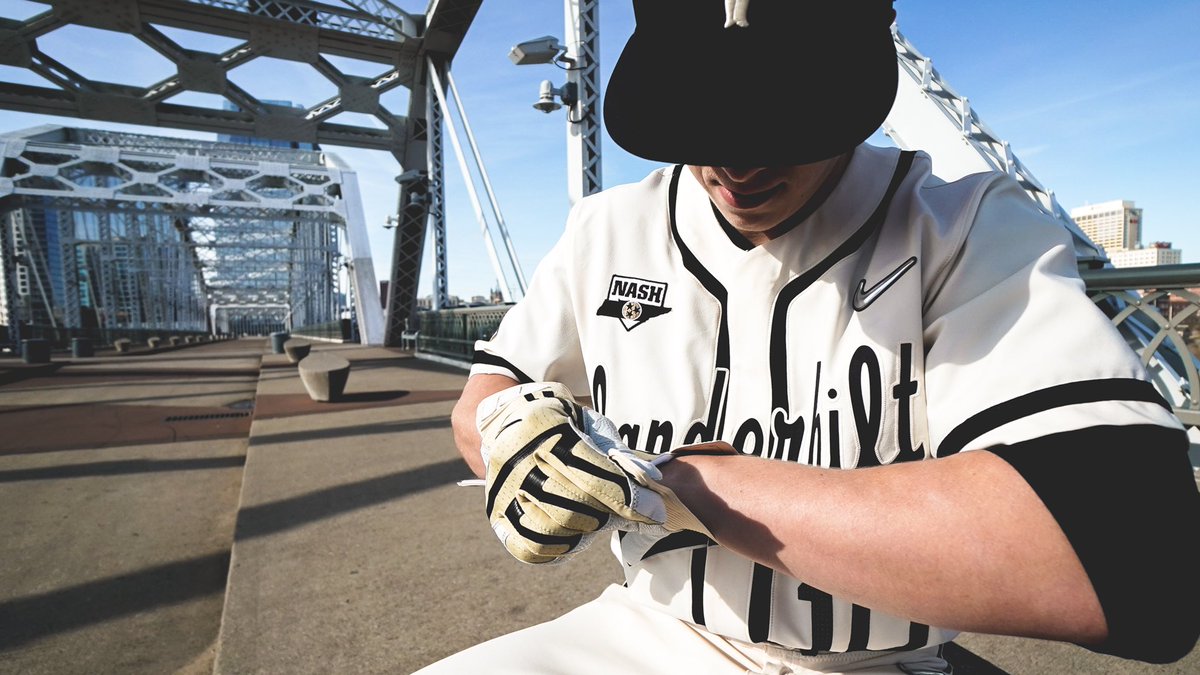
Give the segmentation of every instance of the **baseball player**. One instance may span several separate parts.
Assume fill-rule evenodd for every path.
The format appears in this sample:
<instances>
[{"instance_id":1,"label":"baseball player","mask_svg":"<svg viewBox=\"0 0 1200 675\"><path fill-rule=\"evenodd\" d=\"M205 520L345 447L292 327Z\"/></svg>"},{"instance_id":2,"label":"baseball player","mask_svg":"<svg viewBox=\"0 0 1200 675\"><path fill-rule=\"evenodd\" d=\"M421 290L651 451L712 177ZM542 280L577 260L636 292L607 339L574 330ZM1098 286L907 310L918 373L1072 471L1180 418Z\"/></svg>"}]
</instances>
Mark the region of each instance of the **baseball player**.
<instances>
[{"instance_id":1,"label":"baseball player","mask_svg":"<svg viewBox=\"0 0 1200 675\"><path fill-rule=\"evenodd\" d=\"M1123 657L1166 663L1189 653L1197 638L1195 570L1200 501L1186 455L1187 437L1129 347L1083 292L1069 235L1042 214L1007 174L978 174L948 183L933 177L928 155L864 144L887 115L897 88L891 1L758 0L729 22L718 0L634 0L637 26L610 79L604 112L612 139L634 154L670 164L636 184L617 187L578 202L561 239L538 268L526 298L511 309L493 339L481 342L453 422L467 464L486 480L485 512L506 549L524 563L559 564L600 539L610 543L627 581L561 618L478 645L421 672L554 673L951 672L939 649L963 630L1069 641ZM671 92L654 116L640 109L669 80Z\"/></svg>"}]
</instances>

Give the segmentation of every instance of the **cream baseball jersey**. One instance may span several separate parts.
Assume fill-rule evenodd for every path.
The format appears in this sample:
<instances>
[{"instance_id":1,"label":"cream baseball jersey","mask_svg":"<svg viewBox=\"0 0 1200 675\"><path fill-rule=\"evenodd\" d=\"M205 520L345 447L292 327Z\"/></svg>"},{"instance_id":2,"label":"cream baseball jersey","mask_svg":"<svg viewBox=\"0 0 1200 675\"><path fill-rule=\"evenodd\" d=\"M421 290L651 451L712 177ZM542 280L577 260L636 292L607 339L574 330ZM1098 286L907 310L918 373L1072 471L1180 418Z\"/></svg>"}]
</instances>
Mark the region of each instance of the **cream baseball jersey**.
<instances>
[{"instance_id":1,"label":"cream baseball jersey","mask_svg":"<svg viewBox=\"0 0 1200 675\"><path fill-rule=\"evenodd\" d=\"M699 440L725 439L746 454L843 470L927 459L1101 425L1180 425L1144 374L1137 357L1083 291L1068 233L1038 211L1014 180L1002 174L978 174L947 183L932 176L928 155L862 145L855 150L842 179L819 206L785 235L753 247L723 220L687 167L664 167L638 183L614 188L578 202L560 241L539 266L526 297L509 311L495 337L478 343L473 373L500 373L521 381L560 381L615 422L629 446L656 453ZM698 534L683 531L657 540L633 534L613 538L630 589L645 602L724 636L816 652L917 648L950 640L955 634L864 608L740 557Z\"/></svg>"}]
</instances>

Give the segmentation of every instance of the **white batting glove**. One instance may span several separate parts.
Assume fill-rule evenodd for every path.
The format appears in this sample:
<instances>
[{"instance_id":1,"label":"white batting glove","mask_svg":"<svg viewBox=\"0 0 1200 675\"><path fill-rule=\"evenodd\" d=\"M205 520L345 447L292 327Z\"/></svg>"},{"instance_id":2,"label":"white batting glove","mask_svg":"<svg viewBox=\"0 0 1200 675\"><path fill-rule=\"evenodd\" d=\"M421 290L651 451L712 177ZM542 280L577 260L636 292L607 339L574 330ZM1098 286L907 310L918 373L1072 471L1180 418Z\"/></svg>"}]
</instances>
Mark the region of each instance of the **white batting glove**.
<instances>
[{"instance_id":1,"label":"white batting glove","mask_svg":"<svg viewBox=\"0 0 1200 675\"><path fill-rule=\"evenodd\" d=\"M616 529L635 530L645 534L663 534L684 530L699 532L713 539L711 532L679 499L672 490L661 483L662 475L658 467L676 456L674 452L658 455L634 450L625 445L612 421L590 409L584 408L586 431L597 447L625 473L631 497L631 506L624 507L612 488L585 475L574 474L573 479L577 485L603 502L617 513L633 523L633 527L621 527L619 523ZM665 532L639 526L643 519L625 516L623 508L631 508L636 514L650 519Z\"/></svg>"}]
</instances>

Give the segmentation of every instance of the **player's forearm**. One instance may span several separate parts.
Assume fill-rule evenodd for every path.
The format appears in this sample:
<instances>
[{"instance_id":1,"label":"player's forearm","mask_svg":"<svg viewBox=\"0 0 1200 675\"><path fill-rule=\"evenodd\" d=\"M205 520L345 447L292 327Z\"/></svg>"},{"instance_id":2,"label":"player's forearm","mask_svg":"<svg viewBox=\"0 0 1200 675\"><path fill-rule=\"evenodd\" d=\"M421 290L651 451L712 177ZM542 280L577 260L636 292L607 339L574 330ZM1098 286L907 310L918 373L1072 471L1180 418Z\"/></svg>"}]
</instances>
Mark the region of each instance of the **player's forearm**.
<instances>
[{"instance_id":1,"label":"player's forearm","mask_svg":"<svg viewBox=\"0 0 1200 675\"><path fill-rule=\"evenodd\" d=\"M822 469L749 457L687 457L664 465L664 480L728 548L826 591L864 606L933 625L962 630L1095 643L1107 634L1102 610L1084 570L1055 521L1023 479L1004 461L987 452L969 452L945 459L850 471Z\"/></svg>"},{"instance_id":2,"label":"player's forearm","mask_svg":"<svg viewBox=\"0 0 1200 675\"><path fill-rule=\"evenodd\" d=\"M482 374L470 377L461 395L452 412L451 420L457 449L476 476L483 478L484 468L480 453L481 439L476 424L475 414L479 403L488 396L501 390L519 384L514 379L499 375Z\"/></svg>"}]
</instances>

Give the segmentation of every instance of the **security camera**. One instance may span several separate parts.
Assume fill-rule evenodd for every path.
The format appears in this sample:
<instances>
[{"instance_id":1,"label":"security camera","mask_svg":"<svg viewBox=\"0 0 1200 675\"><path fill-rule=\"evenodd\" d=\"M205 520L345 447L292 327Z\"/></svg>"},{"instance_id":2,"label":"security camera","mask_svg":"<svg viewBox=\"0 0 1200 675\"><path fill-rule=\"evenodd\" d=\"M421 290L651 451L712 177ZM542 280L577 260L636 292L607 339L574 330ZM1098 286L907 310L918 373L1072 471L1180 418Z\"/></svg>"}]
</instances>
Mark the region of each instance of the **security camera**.
<instances>
[{"instance_id":1,"label":"security camera","mask_svg":"<svg viewBox=\"0 0 1200 675\"><path fill-rule=\"evenodd\" d=\"M520 43L511 49L508 56L515 65L541 64L550 63L566 50L554 36L545 36Z\"/></svg>"},{"instance_id":2,"label":"security camera","mask_svg":"<svg viewBox=\"0 0 1200 675\"><path fill-rule=\"evenodd\" d=\"M533 105L534 108L544 113L549 113L559 109L563 106L555 100L555 96L558 92L549 80L545 80L541 82L539 93L539 98Z\"/></svg>"},{"instance_id":3,"label":"security camera","mask_svg":"<svg viewBox=\"0 0 1200 675\"><path fill-rule=\"evenodd\" d=\"M420 185L427 180L428 174L426 170L413 169L404 172L395 177L395 181L402 186L411 189Z\"/></svg>"}]
</instances>

